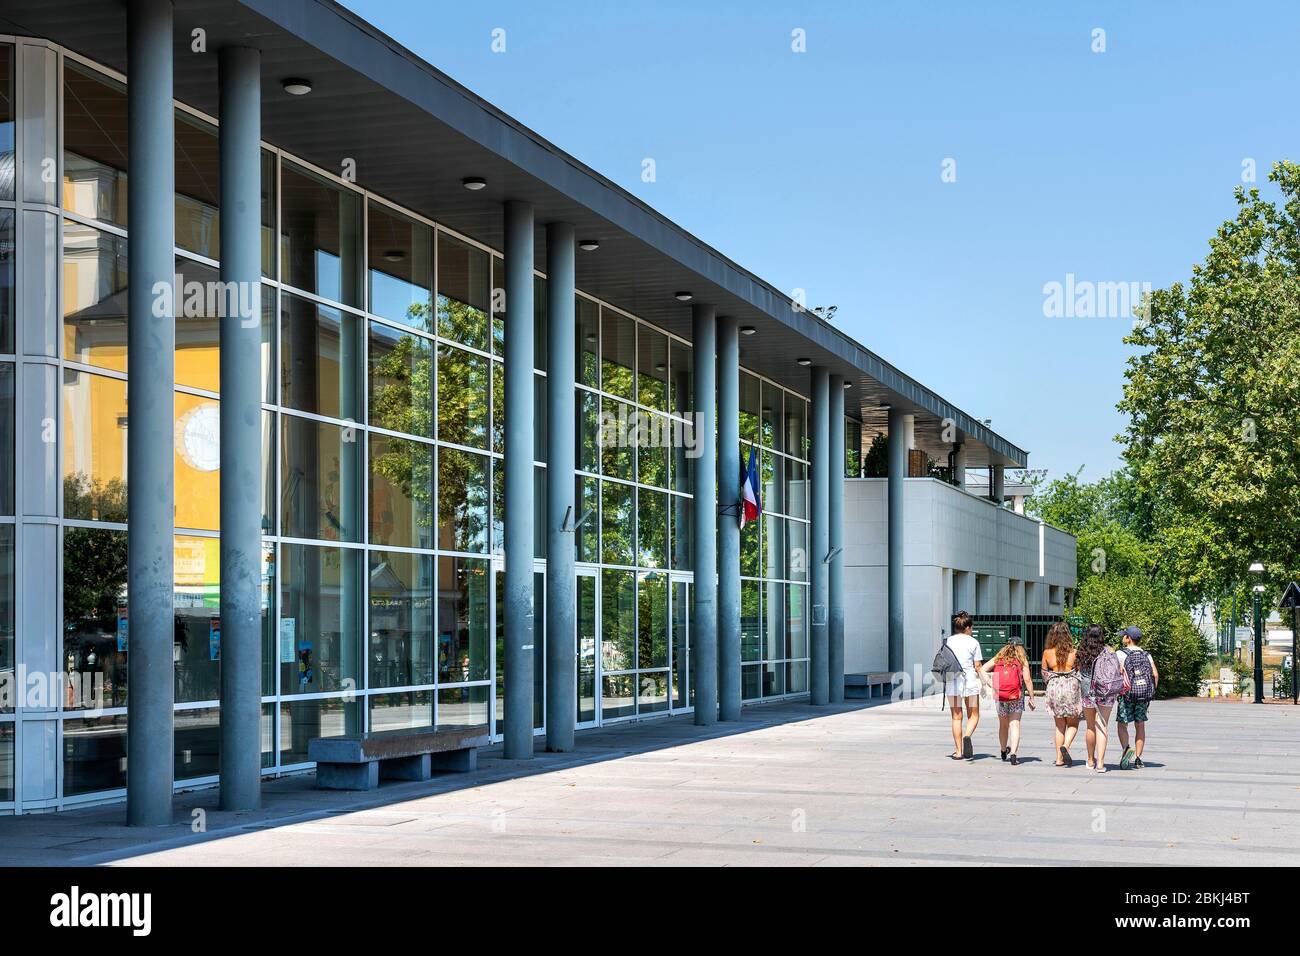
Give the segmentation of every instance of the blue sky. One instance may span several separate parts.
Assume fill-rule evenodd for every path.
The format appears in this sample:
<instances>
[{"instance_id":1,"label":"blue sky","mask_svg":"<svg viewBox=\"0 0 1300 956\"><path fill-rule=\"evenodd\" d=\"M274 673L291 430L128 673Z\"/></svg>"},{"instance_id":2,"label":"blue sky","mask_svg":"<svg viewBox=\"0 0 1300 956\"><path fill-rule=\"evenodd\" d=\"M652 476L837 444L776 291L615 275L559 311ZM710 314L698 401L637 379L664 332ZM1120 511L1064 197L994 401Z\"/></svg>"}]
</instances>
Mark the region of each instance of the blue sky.
<instances>
[{"instance_id":1,"label":"blue sky","mask_svg":"<svg viewBox=\"0 0 1300 956\"><path fill-rule=\"evenodd\" d=\"M1029 451L1031 467L1100 477L1119 464L1119 412L1128 318L1045 318L1043 285L1052 282L1137 282L1159 287L1187 277L1219 222L1232 215L1245 159L1254 159L1261 185L1277 159L1300 159L1300 128L1289 105L1299 77L1300 3L1259 1L1246 6L1193 2L789 2L705 0L430 3L413 0L344 0L348 7L471 89L782 290L807 289L808 305L836 304L837 326ZM656 160L657 182L640 180L645 157ZM806 31L806 53L791 52L794 29ZM505 53L490 49L495 28L505 30ZM941 180L946 159L955 160L956 180ZM1097 28L1105 31L1105 52L1093 52Z\"/></svg>"}]
</instances>

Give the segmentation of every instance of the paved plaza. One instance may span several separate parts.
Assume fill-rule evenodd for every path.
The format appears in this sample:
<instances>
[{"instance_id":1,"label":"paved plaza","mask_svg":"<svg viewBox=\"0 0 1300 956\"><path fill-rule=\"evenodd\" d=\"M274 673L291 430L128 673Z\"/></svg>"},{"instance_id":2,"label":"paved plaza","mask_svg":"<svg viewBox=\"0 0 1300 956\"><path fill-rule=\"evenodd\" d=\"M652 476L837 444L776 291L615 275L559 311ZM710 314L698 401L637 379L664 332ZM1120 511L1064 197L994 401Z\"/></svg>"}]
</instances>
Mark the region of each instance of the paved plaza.
<instances>
[{"instance_id":1,"label":"paved plaza","mask_svg":"<svg viewBox=\"0 0 1300 956\"><path fill-rule=\"evenodd\" d=\"M1052 766L1051 722L1041 709L1026 715L1021 765L1014 768L997 757L996 720L987 710L976 737L977 760L952 762L947 714L931 701L840 705L815 711L802 702L747 707L739 724L696 729L687 716L579 733L577 752L520 763L502 760L497 747L483 753L477 773L437 775L431 782L386 784L370 794L315 792L311 774L267 782L263 810L255 814L220 813L215 790L179 795L173 828L128 830L121 804L60 813L0 819L0 864L291 865L742 865L1119 864L1300 864L1300 708L1202 700L1154 702L1146 769L1118 771L1119 744L1112 742L1108 775L1084 769L1082 731L1071 770ZM196 807L206 812L206 833L190 830Z\"/></svg>"}]
</instances>

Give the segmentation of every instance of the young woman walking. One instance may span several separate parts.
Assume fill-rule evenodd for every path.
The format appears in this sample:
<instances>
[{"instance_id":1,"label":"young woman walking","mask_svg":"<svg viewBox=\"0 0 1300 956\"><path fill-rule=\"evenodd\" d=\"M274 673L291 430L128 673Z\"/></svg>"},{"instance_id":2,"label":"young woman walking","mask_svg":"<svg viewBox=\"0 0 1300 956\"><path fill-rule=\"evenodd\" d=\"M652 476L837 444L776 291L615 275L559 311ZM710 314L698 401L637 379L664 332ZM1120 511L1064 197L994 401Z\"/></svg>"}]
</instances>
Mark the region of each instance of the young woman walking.
<instances>
[{"instance_id":1,"label":"young woman walking","mask_svg":"<svg viewBox=\"0 0 1300 956\"><path fill-rule=\"evenodd\" d=\"M981 667L982 673L991 675L996 701L996 710L999 722L999 743L1002 760L1018 766L1018 748L1021 733L1021 722L1026 700L1031 710L1035 707L1032 695L1032 676L1027 655L1018 637L1013 636L995 656Z\"/></svg>"},{"instance_id":2,"label":"young woman walking","mask_svg":"<svg viewBox=\"0 0 1300 956\"><path fill-rule=\"evenodd\" d=\"M1042 673L1046 683L1046 704L1055 721L1056 766L1072 767L1073 762L1069 749L1077 734L1082 708L1082 698L1073 639L1067 624L1058 620L1049 630L1042 659Z\"/></svg>"},{"instance_id":3,"label":"young woman walking","mask_svg":"<svg viewBox=\"0 0 1300 956\"><path fill-rule=\"evenodd\" d=\"M1104 760L1108 742L1108 724L1112 709L1123 690L1124 681L1121 666L1113 651L1106 646L1103 627L1093 623L1085 631L1076 653L1076 660L1082 685L1082 705L1086 728L1085 737L1088 768L1100 773L1107 772Z\"/></svg>"}]
</instances>

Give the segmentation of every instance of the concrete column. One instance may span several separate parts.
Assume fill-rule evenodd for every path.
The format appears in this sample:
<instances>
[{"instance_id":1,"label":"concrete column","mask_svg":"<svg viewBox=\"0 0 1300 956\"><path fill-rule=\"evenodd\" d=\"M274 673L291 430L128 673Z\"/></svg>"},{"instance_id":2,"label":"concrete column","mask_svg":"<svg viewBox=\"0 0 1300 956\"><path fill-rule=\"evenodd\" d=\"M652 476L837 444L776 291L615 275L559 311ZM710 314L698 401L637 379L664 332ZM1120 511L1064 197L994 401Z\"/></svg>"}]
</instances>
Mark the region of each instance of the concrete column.
<instances>
[{"instance_id":1,"label":"concrete column","mask_svg":"<svg viewBox=\"0 0 1300 956\"><path fill-rule=\"evenodd\" d=\"M694 576L691 642L694 696L694 721L696 725L713 725L718 717L717 560L716 414L716 320L714 306L698 304L692 306L694 384L694 422L699 455L694 468L692 519L693 526Z\"/></svg>"},{"instance_id":2,"label":"concrete column","mask_svg":"<svg viewBox=\"0 0 1300 956\"><path fill-rule=\"evenodd\" d=\"M236 292L227 300L247 305L249 310L231 309L220 320L220 460L220 618L221 622L220 803L222 810L254 810L260 806L261 748L261 504L260 261L261 257L260 146L260 51L249 48L224 48L219 53L219 148L221 281Z\"/></svg>"},{"instance_id":3,"label":"concrete column","mask_svg":"<svg viewBox=\"0 0 1300 956\"><path fill-rule=\"evenodd\" d=\"M844 376L832 375L829 380L829 421L828 518L829 550L834 556L828 564L828 654L829 700L832 704L844 701L844 597L843 580L845 448Z\"/></svg>"},{"instance_id":4,"label":"concrete column","mask_svg":"<svg viewBox=\"0 0 1300 956\"><path fill-rule=\"evenodd\" d=\"M547 596L546 607L546 746L549 751L562 752L574 749L576 713L576 588L574 526L581 516L576 511L574 474L576 465L575 430L565 424L576 420L575 377L576 348L575 313L575 250L574 225L566 223L550 223L546 229L548 342L547 421L554 424L547 431L548 477L546 511Z\"/></svg>"},{"instance_id":5,"label":"concrete column","mask_svg":"<svg viewBox=\"0 0 1300 956\"><path fill-rule=\"evenodd\" d=\"M1002 505L1005 499L1004 484L1004 466L1000 465L995 465L991 467L990 484L990 498L999 505Z\"/></svg>"},{"instance_id":6,"label":"concrete column","mask_svg":"<svg viewBox=\"0 0 1300 956\"><path fill-rule=\"evenodd\" d=\"M964 486L965 480L966 458L966 450L965 441L954 443L953 452L953 481L956 486L960 487Z\"/></svg>"},{"instance_id":7,"label":"concrete column","mask_svg":"<svg viewBox=\"0 0 1300 956\"><path fill-rule=\"evenodd\" d=\"M155 310L173 284L174 227L173 24L170 0L130 0L128 7L128 95L129 177L135 187L129 191L128 392L128 582L130 609L128 689L127 816L130 826L158 826L172 823L174 703L173 538L174 504L173 450L175 307Z\"/></svg>"},{"instance_id":8,"label":"concrete column","mask_svg":"<svg viewBox=\"0 0 1300 956\"><path fill-rule=\"evenodd\" d=\"M889 452L887 488L888 500L888 667L891 672L904 670L904 484L907 468L906 419L911 418L898 407L890 407L888 416Z\"/></svg>"},{"instance_id":9,"label":"concrete column","mask_svg":"<svg viewBox=\"0 0 1300 956\"><path fill-rule=\"evenodd\" d=\"M719 317L717 321L718 475L718 499L721 516L717 529L718 591L718 679L721 720L738 720L741 712L740 581L740 536L737 509L740 505L739 366L738 326L734 317Z\"/></svg>"},{"instance_id":10,"label":"concrete column","mask_svg":"<svg viewBox=\"0 0 1300 956\"><path fill-rule=\"evenodd\" d=\"M828 566L825 560L830 546L829 526L830 410L828 370L823 366L815 366L812 373L811 416L812 459L810 470L810 543L807 561L810 582L809 661L810 704L823 705L829 702L828 621Z\"/></svg>"},{"instance_id":11,"label":"concrete column","mask_svg":"<svg viewBox=\"0 0 1300 956\"><path fill-rule=\"evenodd\" d=\"M504 755L506 759L529 759L533 756L534 556L534 414L533 403L534 335L534 216L531 204L509 200L505 205L505 285L506 307L505 355L505 526L504 731ZM552 431L565 431L557 421Z\"/></svg>"}]
</instances>

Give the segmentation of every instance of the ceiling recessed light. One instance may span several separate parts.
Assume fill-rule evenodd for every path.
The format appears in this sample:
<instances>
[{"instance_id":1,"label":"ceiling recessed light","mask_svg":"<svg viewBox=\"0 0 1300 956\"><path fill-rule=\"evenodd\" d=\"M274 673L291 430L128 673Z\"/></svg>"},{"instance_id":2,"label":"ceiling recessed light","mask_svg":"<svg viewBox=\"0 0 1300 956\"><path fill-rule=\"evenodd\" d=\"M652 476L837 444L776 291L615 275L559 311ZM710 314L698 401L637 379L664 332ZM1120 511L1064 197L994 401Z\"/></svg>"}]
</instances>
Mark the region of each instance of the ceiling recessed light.
<instances>
[{"instance_id":1,"label":"ceiling recessed light","mask_svg":"<svg viewBox=\"0 0 1300 956\"><path fill-rule=\"evenodd\" d=\"M585 338L588 343L593 343L597 342L597 335L593 333L588 333Z\"/></svg>"},{"instance_id":2,"label":"ceiling recessed light","mask_svg":"<svg viewBox=\"0 0 1300 956\"><path fill-rule=\"evenodd\" d=\"M851 388L852 386L852 382L846 381L843 384L843 388L847 390Z\"/></svg>"},{"instance_id":3,"label":"ceiling recessed light","mask_svg":"<svg viewBox=\"0 0 1300 956\"><path fill-rule=\"evenodd\" d=\"M481 177L466 177L462 179L462 184L467 190L476 191L483 189L487 184L485 179Z\"/></svg>"},{"instance_id":4,"label":"ceiling recessed light","mask_svg":"<svg viewBox=\"0 0 1300 956\"><path fill-rule=\"evenodd\" d=\"M667 367L665 363L657 363L654 367L655 371L660 372L665 372Z\"/></svg>"},{"instance_id":5,"label":"ceiling recessed light","mask_svg":"<svg viewBox=\"0 0 1300 956\"><path fill-rule=\"evenodd\" d=\"M312 85L310 81L302 78L287 78L282 81L282 87L286 93L297 96L306 95L312 91Z\"/></svg>"},{"instance_id":6,"label":"ceiling recessed light","mask_svg":"<svg viewBox=\"0 0 1300 956\"><path fill-rule=\"evenodd\" d=\"M679 301L686 302L690 301L693 297L692 293L688 291L678 291L674 293L674 297Z\"/></svg>"},{"instance_id":7,"label":"ceiling recessed light","mask_svg":"<svg viewBox=\"0 0 1300 956\"><path fill-rule=\"evenodd\" d=\"M383 253L383 258L389 262L399 262L405 260L406 254L404 250L396 249L392 250L388 250Z\"/></svg>"},{"instance_id":8,"label":"ceiling recessed light","mask_svg":"<svg viewBox=\"0 0 1300 956\"><path fill-rule=\"evenodd\" d=\"M757 331L755 327L751 325L743 325L739 330L742 335L753 335Z\"/></svg>"},{"instance_id":9,"label":"ceiling recessed light","mask_svg":"<svg viewBox=\"0 0 1300 956\"><path fill-rule=\"evenodd\" d=\"M594 251L598 249L600 244L598 240L594 239L586 239L578 241L578 246L582 251Z\"/></svg>"},{"instance_id":10,"label":"ceiling recessed light","mask_svg":"<svg viewBox=\"0 0 1300 956\"><path fill-rule=\"evenodd\" d=\"M800 366L809 366L812 364L812 360L808 358L801 357L796 360Z\"/></svg>"}]
</instances>

